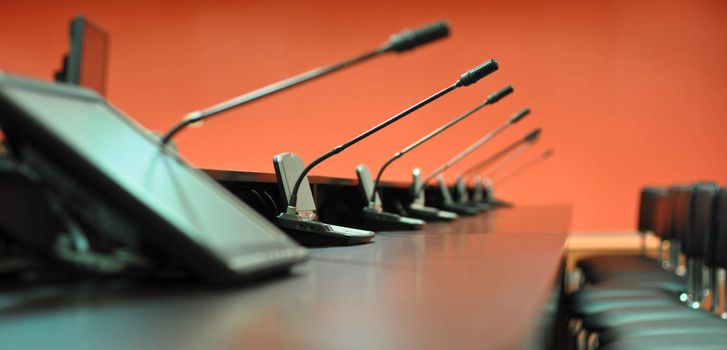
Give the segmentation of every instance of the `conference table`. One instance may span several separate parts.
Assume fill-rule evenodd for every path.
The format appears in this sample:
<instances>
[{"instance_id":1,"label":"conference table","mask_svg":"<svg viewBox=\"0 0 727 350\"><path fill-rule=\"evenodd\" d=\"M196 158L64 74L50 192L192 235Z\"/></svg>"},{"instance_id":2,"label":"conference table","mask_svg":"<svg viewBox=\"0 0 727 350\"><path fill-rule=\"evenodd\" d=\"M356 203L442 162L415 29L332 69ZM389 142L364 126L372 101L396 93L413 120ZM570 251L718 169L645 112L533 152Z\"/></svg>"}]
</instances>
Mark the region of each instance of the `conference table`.
<instances>
[{"instance_id":1,"label":"conference table","mask_svg":"<svg viewBox=\"0 0 727 350\"><path fill-rule=\"evenodd\" d=\"M551 335L564 251L572 210L569 205L520 206L516 205L449 222L428 223L422 231L379 231L372 243L352 246L310 248L310 258L286 273L232 287L205 286L186 280L132 282L127 280L60 281L23 285L11 280L3 281L0 294L0 343L4 349L399 349L435 349L452 348L509 349L542 348Z\"/></svg>"}]
</instances>

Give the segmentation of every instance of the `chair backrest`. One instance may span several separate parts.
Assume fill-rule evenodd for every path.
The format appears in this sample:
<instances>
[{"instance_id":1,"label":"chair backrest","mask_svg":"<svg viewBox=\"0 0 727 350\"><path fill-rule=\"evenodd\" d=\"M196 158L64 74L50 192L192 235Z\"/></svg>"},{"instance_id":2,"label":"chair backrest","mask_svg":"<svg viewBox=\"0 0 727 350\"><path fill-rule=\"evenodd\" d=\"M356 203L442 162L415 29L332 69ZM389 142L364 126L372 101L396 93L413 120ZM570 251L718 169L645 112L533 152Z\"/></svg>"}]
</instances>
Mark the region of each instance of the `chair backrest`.
<instances>
[{"instance_id":1,"label":"chair backrest","mask_svg":"<svg viewBox=\"0 0 727 350\"><path fill-rule=\"evenodd\" d=\"M641 190L640 199L638 226L638 230L644 233L656 230L657 214L656 212L657 202L665 197L668 191L664 188L656 187L645 187Z\"/></svg>"},{"instance_id":2,"label":"chair backrest","mask_svg":"<svg viewBox=\"0 0 727 350\"><path fill-rule=\"evenodd\" d=\"M723 187L717 196L715 211L715 219L713 222L713 231L714 235L712 238L715 243L713 266L721 268L727 268L727 187Z\"/></svg>"},{"instance_id":3,"label":"chair backrest","mask_svg":"<svg viewBox=\"0 0 727 350\"><path fill-rule=\"evenodd\" d=\"M725 190L715 184L716 190L713 197L712 208L712 213L710 223L708 229L705 231L706 235L703 242L708 246L705 249L705 264L710 267L716 267L717 241L720 234L719 231L719 221L720 223L719 214L721 197Z\"/></svg>"},{"instance_id":4,"label":"chair backrest","mask_svg":"<svg viewBox=\"0 0 727 350\"><path fill-rule=\"evenodd\" d=\"M674 230L675 222L673 213L677 196L678 196L679 192L683 190L683 186L670 186L663 197L658 197L654 205L654 233L663 240L671 240L675 238Z\"/></svg>"},{"instance_id":5,"label":"chair backrest","mask_svg":"<svg viewBox=\"0 0 727 350\"><path fill-rule=\"evenodd\" d=\"M693 186L672 186L673 195L673 199L671 217L672 221L671 222L670 238L678 241L683 244L686 236L688 235L691 228L691 224L693 215L693 207L692 203L693 195Z\"/></svg>"},{"instance_id":6,"label":"chair backrest","mask_svg":"<svg viewBox=\"0 0 727 350\"><path fill-rule=\"evenodd\" d=\"M695 185L692 197L691 206L691 211L692 215L689 229L684 237L682 249L685 255L690 258L699 259L706 259L708 254L713 259L712 251L714 246L709 244L713 223L715 198L719 191L719 186L712 184L705 183Z\"/></svg>"}]
</instances>

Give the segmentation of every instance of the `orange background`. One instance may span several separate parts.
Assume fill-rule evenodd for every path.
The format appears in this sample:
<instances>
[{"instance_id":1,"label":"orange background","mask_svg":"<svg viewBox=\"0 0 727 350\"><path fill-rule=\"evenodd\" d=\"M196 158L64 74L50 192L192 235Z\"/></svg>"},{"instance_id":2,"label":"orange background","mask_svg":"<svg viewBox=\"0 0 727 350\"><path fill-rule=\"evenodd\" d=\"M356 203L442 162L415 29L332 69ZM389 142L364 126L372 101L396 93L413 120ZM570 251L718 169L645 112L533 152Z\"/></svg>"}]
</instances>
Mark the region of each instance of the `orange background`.
<instances>
[{"instance_id":1,"label":"orange background","mask_svg":"<svg viewBox=\"0 0 727 350\"><path fill-rule=\"evenodd\" d=\"M547 147L555 147L555 156L497 188L499 196L521 204L574 203L573 230L629 229L635 225L637 190L644 184L666 184L703 179L727 181L725 97L727 90L727 2L717 1L439 1L0 1L0 69L49 80L68 47L67 27L71 17L83 13L106 29L112 36L108 93L111 101L148 128L164 131L185 114L306 70L352 56L382 44L390 34L445 17L453 26L450 38L402 55L389 55L269 99L246 106L207 123L204 128L187 130L177 139L183 155L200 167L272 172L272 155L291 150L308 161L451 83L466 70L492 57L501 63L501 70L471 87L460 89L358 144L315 169L312 174L353 177L355 165L363 161L376 170L395 151L482 101L485 96L511 82L517 93L479 113L390 166L384 179L408 181L412 167L421 166L427 173L525 105L532 107L532 115L447 173L450 180L460 171L539 125L544 128L543 141L519 160L521 164Z\"/></svg>"}]
</instances>

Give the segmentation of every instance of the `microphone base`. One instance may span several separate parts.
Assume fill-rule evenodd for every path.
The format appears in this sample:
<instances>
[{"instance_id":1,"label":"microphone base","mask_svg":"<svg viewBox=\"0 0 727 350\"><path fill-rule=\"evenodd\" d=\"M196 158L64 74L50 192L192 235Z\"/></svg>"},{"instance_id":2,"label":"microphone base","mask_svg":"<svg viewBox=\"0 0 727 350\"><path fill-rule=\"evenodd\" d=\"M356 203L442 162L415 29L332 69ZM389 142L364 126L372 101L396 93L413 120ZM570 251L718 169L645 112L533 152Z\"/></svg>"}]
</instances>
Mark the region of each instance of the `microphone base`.
<instances>
[{"instance_id":1,"label":"microphone base","mask_svg":"<svg viewBox=\"0 0 727 350\"><path fill-rule=\"evenodd\" d=\"M505 208L509 208L513 207L513 206L512 202L494 199L490 201L484 202L494 208L500 208L498 207Z\"/></svg>"},{"instance_id":2,"label":"microphone base","mask_svg":"<svg viewBox=\"0 0 727 350\"><path fill-rule=\"evenodd\" d=\"M472 208L478 211L479 212L484 212L492 210L496 207L495 206L485 201L470 201L465 203L459 202L458 204Z\"/></svg>"},{"instance_id":3,"label":"microphone base","mask_svg":"<svg viewBox=\"0 0 727 350\"><path fill-rule=\"evenodd\" d=\"M448 211L453 212L460 215L468 216L472 216L477 214L481 212L479 209L466 204L456 203L442 203L441 208Z\"/></svg>"},{"instance_id":4,"label":"microphone base","mask_svg":"<svg viewBox=\"0 0 727 350\"><path fill-rule=\"evenodd\" d=\"M375 232L328 224L322 222L302 219L295 214L282 213L277 216L276 222L279 228L286 232L289 236L304 246L341 245L352 245L366 243L372 240L375 236Z\"/></svg>"},{"instance_id":5,"label":"microphone base","mask_svg":"<svg viewBox=\"0 0 727 350\"><path fill-rule=\"evenodd\" d=\"M477 205L488 208L484 210L493 210L499 208L509 208L513 207L513 206L512 202L499 200L486 200L488 201L484 201L476 202Z\"/></svg>"},{"instance_id":6,"label":"microphone base","mask_svg":"<svg viewBox=\"0 0 727 350\"><path fill-rule=\"evenodd\" d=\"M412 217L421 219L425 221L452 221L458 218L457 214L449 211L441 210L436 208L419 205L410 205L408 209L408 214Z\"/></svg>"},{"instance_id":7,"label":"microphone base","mask_svg":"<svg viewBox=\"0 0 727 350\"><path fill-rule=\"evenodd\" d=\"M420 230L424 228L426 222L420 219L409 217L377 210L369 207L364 207L362 211L364 222L367 228L378 231L405 231Z\"/></svg>"}]
</instances>

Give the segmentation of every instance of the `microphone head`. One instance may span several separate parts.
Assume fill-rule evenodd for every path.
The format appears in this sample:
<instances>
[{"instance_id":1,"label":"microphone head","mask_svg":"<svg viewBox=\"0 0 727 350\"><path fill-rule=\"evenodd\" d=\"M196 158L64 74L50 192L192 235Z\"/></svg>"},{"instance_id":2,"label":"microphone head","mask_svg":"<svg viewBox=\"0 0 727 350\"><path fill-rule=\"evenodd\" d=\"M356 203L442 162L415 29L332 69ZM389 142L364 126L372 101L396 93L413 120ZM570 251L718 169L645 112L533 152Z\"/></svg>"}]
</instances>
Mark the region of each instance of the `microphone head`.
<instances>
[{"instance_id":1,"label":"microphone head","mask_svg":"<svg viewBox=\"0 0 727 350\"><path fill-rule=\"evenodd\" d=\"M525 108L516 114L512 117L511 116L510 123L512 124L516 123L527 115L530 114L531 110L527 107Z\"/></svg>"},{"instance_id":2,"label":"microphone head","mask_svg":"<svg viewBox=\"0 0 727 350\"><path fill-rule=\"evenodd\" d=\"M508 85L497 92L493 93L487 97L487 103L489 104L493 104L497 102L501 99L514 92L512 85Z\"/></svg>"},{"instance_id":3,"label":"microphone head","mask_svg":"<svg viewBox=\"0 0 727 350\"><path fill-rule=\"evenodd\" d=\"M494 72L499 69L499 65L494 59L490 59L482 64L462 74L456 84L458 86L468 86L475 83L486 76Z\"/></svg>"},{"instance_id":4,"label":"microphone head","mask_svg":"<svg viewBox=\"0 0 727 350\"><path fill-rule=\"evenodd\" d=\"M525 136L524 140L527 142L532 143L538 140L542 130L541 128L537 128Z\"/></svg>"},{"instance_id":5,"label":"microphone head","mask_svg":"<svg viewBox=\"0 0 727 350\"><path fill-rule=\"evenodd\" d=\"M385 51L389 51L402 52L410 50L416 47L448 36L450 31L448 22L443 20L423 26L419 28L411 30L406 30L391 36L386 46Z\"/></svg>"}]
</instances>

